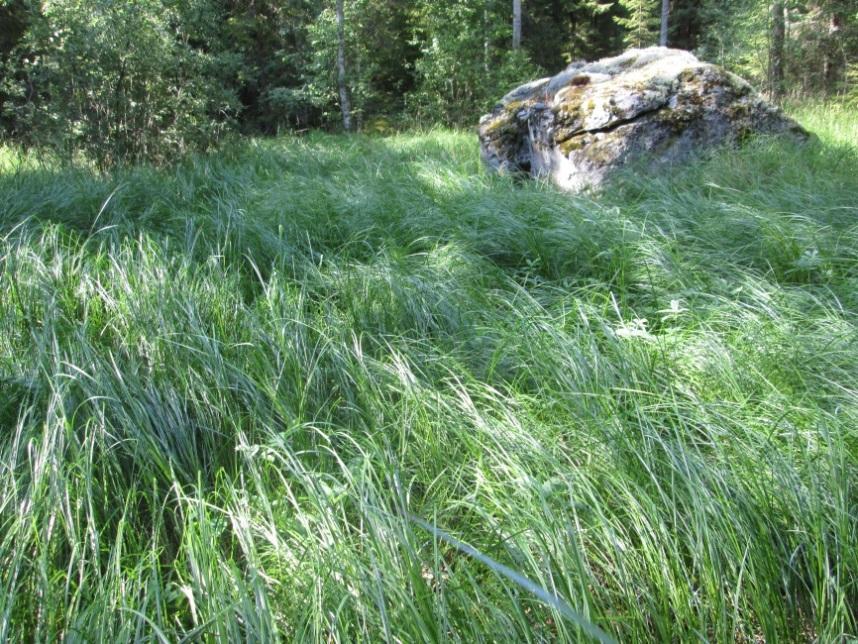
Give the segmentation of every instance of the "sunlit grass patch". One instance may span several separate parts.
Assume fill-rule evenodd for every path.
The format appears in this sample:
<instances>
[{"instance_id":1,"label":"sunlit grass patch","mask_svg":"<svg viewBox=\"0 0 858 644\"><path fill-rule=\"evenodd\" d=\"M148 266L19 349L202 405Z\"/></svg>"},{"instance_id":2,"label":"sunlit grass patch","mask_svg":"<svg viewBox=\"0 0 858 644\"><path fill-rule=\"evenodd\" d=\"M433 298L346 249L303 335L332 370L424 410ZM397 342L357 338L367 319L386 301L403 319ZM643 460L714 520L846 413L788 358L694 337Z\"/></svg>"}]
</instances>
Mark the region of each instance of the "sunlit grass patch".
<instances>
[{"instance_id":1,"label":"sunlit grass patch","mask_svg":"<svg viewBox=\"0 0 858 644\"><path fill-rule=\"evenodd\" d=\"M762 140L662 174L627 173L602 195L568 196L542 183L524 183L483 173L473 133L439 131L387 137L310 136L254 141L164 169L134 168L106 175L83 169L20 163L5 149L0 169L0 640L30 638L372 641L570 641L601 630L620 641L839 640L856 632L858 597L858 365L858 155L855 113L813 107L796 114L820 139L804 147Z\"/></svg>"}]
</instances>

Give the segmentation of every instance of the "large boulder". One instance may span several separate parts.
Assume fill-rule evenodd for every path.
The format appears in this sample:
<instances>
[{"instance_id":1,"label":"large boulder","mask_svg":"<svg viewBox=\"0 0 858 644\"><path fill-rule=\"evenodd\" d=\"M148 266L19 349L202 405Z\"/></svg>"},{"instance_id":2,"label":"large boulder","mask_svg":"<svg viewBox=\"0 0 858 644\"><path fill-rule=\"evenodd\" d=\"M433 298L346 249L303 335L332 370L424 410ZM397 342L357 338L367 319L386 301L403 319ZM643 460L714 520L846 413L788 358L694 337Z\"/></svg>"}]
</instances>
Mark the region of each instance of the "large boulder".
<instances>
[{"instance_id":1,"label":"large boulder","mask_svg":"<svg viewBox=\"0 0 858 644\"><path fill-rule=\"evenodd\" d=\"M573 191L602 184L616 169L642 159L669 163L685 160L695 153L724 143L737 143L754 134L785 134L805 140L809 135L801 127L763 99L747 82L720 67L702 62L689 52L659 47L632 49L617 57L573 64L556 76L525 84L506 95L491 113L480 119L479 134L483 159L490 168L503 172L524 172L536 177L550 177L558 186Z\"/></svg>"}]
</instances>

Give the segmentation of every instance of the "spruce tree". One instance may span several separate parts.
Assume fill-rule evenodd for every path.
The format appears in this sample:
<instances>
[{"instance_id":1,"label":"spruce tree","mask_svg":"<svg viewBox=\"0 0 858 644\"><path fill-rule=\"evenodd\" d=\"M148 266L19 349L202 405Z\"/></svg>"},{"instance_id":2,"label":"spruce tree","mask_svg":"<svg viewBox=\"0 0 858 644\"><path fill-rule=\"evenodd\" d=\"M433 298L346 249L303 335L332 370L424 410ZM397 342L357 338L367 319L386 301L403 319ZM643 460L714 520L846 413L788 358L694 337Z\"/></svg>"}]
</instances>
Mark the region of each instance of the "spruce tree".
<instances>
[{"instance_id":1,"label":"spruce tree","mask_svg":"<svg viewBox=\"0 0 858 644\"><path fill-rule=\"evenodd\" d=\"M618 4L623 10L623 15L619 15L615 19L617 23L625 32L623 40L628 47L646 47L658 44L659 40L661 0L618 0Z\"/></svg>"}]
</instances>

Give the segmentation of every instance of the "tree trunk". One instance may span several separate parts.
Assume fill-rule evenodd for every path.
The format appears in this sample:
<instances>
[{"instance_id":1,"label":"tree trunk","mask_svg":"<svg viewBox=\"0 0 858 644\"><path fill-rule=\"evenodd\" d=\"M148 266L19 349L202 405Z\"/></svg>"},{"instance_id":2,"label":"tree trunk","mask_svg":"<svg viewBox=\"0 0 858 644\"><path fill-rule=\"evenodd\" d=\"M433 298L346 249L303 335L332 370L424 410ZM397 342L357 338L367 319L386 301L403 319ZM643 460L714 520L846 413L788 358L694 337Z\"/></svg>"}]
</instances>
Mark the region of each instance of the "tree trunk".
<instances>
[{"instance_id":1,"label":"tree trunk","mask_svg":"<svg viewBox=\"0 0 858 644\"><path fill-rule=\"evenodd\" d=\"M349 133L352 129L352 122L351 107L347 83L345 47L344 20L344 0L336 0L336 10L337 32L338 43L337 58L338 85L343 125L344 129Z\"/></svg>"},{"instance_id":2,"label":"tree trunk","mask_svg":"<svg viewBox=\"0 0 858 644\"><path fill-rule=\"evenodd\" d=\"M829 18L828 23L827 37L824 43L823 79L824 79L826 93L832 93L836 88L841 75L840 71L842 58L838 46L843 23L843 17L834 10Z\"/></svg>"},{"instance_id":3,"label":"tree trunk","mask_svg":"<svg viewBox=\"0 0 858 644\"><path fill-rule=\"evenodd\" d=\"M771 39L769 57L769 88L771 97L776 100L782 98L784 91L784 60L785 38L785 12L783 0L773 0L771 7Z\"/></svg>"},{"instance_id":4,"label":"tree trunk","mask_svg":"<svg viewBox=\"0 0 858 644\"><path fill-rule=\"evenodd\" d=\"M668 30L669 24L670 0L662 0L661 9L660 36L659 42L660 46L665 47L668 45Z\"/></svg>"},{"instance_id":5,"label":"tree trunk","mask_svg":"<svg viewBox=\"0 0 858 644\"><path fill-rule=\"evenodd\" d=\"M513 39L512 44L513 50L518 50L521 46L522 24L522 0L513 0Z\"/></svg>"},{"instance_id":6,"label":"tree trunk","mask_svg":"<svg viewBox=\"0 0 858 644\"><path fill-rule=\"evenodd\" d=\"M489 71L490 48L489 27L489 23L488 8L484 8L483 17L483 64L484 70L487 74Z\"/></svg>"}]
</instances>

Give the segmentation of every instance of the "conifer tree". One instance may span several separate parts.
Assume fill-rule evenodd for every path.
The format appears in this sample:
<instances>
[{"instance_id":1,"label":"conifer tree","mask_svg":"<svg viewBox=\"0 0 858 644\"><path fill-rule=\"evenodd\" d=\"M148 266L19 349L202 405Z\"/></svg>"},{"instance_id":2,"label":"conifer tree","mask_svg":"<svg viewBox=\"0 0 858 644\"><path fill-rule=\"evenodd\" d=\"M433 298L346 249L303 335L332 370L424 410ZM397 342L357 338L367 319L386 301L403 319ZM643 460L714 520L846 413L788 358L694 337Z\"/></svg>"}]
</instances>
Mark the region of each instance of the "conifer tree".
<instances>
[{"instance_id":1,"label":"conifer tree","mask_svg":"<svg viewBox=\"0 0 858 644\"><path fill-rule=\"evenodd\" d=\"M659 37L661 18L661 0L618 0L618 4L622 8L624 15L620 15L615 18L617 24L625 30L624 43L629 47L645 47L654 45L659 42Z\"/></svg>"}]
</instances>

